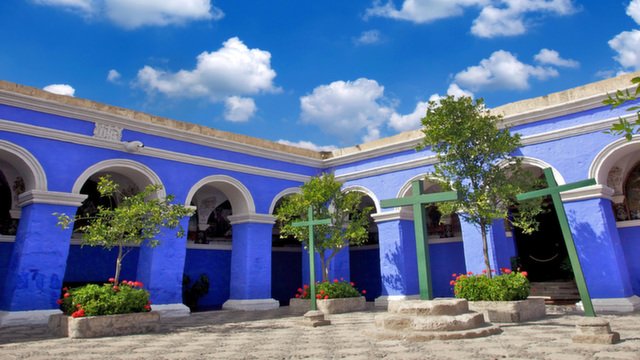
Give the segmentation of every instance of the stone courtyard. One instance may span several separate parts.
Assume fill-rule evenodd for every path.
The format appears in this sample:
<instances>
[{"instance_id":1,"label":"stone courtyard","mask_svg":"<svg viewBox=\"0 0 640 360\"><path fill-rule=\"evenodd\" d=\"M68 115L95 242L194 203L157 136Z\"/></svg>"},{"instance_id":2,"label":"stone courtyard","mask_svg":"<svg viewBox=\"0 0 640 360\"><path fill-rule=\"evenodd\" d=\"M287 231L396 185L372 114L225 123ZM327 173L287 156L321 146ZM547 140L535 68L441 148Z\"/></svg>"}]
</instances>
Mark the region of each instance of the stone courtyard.
<instances>
[{"instance_id":1,"label":"stone courtyard","mask_svg":"<svg viewBox=\"0 0 640 360\"><path fill-rule=\"evenodd\" d=\"M548 306L546 319L518 324L501 324L502 333L484 338L457 340L437 340L421 342L410 342L399 340L378 340L368 334L375 328L374 317L383 311L370 308L362 312L329 315L331 326L313 328L302 325L302 317L291 315L287 307L262 312L216 311L195 313L185 318L164 319L159 333L94 339L78 339L56 338L50 335L46 326L0 327L0 359L169 359L379 359L457 359L472 360L495 359L550 359L554 360L575 359L640 359L640 313L621 315L602 315L610 322L612 330L620 333L621 341L614 345L574 344L570 338L576 333L575 324L582 318L573 308Z\"/></svg>"}]
</instances>

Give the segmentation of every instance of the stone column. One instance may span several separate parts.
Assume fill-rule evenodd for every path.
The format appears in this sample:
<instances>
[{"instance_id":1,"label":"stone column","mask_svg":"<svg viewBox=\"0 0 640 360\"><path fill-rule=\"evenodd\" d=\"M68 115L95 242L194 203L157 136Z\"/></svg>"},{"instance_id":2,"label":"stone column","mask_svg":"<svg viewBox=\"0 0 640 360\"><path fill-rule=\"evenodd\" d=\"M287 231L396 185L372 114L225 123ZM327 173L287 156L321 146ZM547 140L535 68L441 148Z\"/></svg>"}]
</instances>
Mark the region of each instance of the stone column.
<instances>
[{"instance_id":1,"label":"stone column","mask_svg":"<svg viewBox=\"0 0 640 360\"><path fill-rule=\"evenodd\" d=\"M388 301L419 297L416 249L413 219L411 214L400 211L391 211L372 215L378 226L381 276L381 296L374 301L376 306L387 306Z\"/></svg>"},{"instance_id":2,"label":"stone column","mask_svg":"<svg viewBox=\"0 0 640 360\"><path fill-rule=\"evenodd\" d=\"M182 303L182 282L186 253L186 230L188 226L190 217L185 217L179 222L185 231L185 236L178 238L176 234L178 229L162 229L156 238L159 242L158 246L152 248L143 244L140 248L137 271L137 278L132 280L141 281L149 292L153 310L159 312L164 317L173 317L189 315L190 311L188 307Z\"/></svg>"},{"instance_id":3,"label":"stone column","mask_svg":"<svg viewBox=\"0 0 640 360\"><path fill-rule=\"evenodd\" d=\"M9 325L47 323L49 315L60 313L56 301L59 297L66 268L72 228L64 229L57 226L57 219L52 213L64 213L73 216L87 195L32 190L21 194L18 199L21 210L21 219L18 228L6 278L0 290L0 326Z\"/></svg>"},{"instance_id":4,"label":"stone column","mask_svg":"<svg viewBox=\"0 0 640 360\"><path fill-rule=\"evenodd\" d=\"M640 298L634 295L626 262L622 249L611 200L614 190L602 185L595 185L589 187L568 191L561 194L588 288L596 312L601 311L630 312L640 309Z\"/></svg>"},{"instance_id":5,"label":"stone column","mask_svg":"<svg viewBox=\"0 0 640 360\"><path fill-rule=\"evenodd\" d=\"M261 214L229 215L233 234L232 245L230 283L230 299L223 304L223 308L227 309L250 310L267 310L279 307L279 302L271 297L271 262L272 240L272 229L276 219L271 215Z\"/></svg>"}]
</instances>

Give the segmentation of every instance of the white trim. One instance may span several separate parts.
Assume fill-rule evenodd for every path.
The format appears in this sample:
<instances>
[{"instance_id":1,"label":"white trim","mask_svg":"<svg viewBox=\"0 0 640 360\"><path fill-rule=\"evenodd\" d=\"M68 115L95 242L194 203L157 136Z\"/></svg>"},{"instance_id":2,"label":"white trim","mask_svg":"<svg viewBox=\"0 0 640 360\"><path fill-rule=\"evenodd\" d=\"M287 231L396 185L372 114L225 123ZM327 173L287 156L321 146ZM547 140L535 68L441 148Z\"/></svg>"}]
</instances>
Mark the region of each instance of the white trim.
<instances>
[{"instance_id":1,"label":"white trim","mask_svg":"<svg viewBox=\"0 0 640 360\"><path fill-rule=\"evenodd\" d=\"M269 310L276 309L280 306L278 301L274 299L261 299L241 300L237 300L229 299L223 304L222 308L228 310L255 311Z\"/></svg>"},{"instance_id":2,"label":"white trim","mask_svg":"<svg viewBox=\"0 0 640 360\"><path fill-rule=\"evenodd\" d=\"M371 214L371 216L374 220L374 222L379 223L390 221L409 220L413 221L413 215L408 213L405 211L397 210L397 207L395 210L379 213Z\"/></svg>"},{"instance_id":3,"label":"white trim","mask_svg":"<svg viewBox=\"0 0 640 360\"><path fill-rule=\"evenodd\" d=\"M523 165L527 165L538 168L542 170L547 168L551 168L554 177L558 185L563 185L567 183L562 175L556 168L545 161L537 158L526 156L520 156L517 158L521 159Z\"/></svg>"},{"instance_id":4,"label":"white trim","mask_svg":"<svg viewBox=\"0 0 640 360\"><path fill-rule=\"evenodd\" d=\"M282 198L288 195L296 194L300 194L301 192L301 188L299 187L291 187L293 188L288 188L281 191L277 194L274 197L270 205L268 213L273 214L275 210L275 207L278 201Z\"/></svg>"},{"instance_id":5,"label":"white trim","mask_svg":"<svg viewBox=\"0 0 640 360\"><path fill-rule=\"evenodd\" d=\"M38 325L47 324L50 316L53 315L62 314L62 311L55 309L49 309L47 310L16 311L0 311L0 327L7 326L30 325Z\"/></svg>"},{"instance_id":6,"label":"white trim","mask_svg":"<svg viewBox=\"0 0 640 360\"><path fill-rule=\"evenodd\" d=\"M374 203L374 206L377 213L381 212L380 204L378 199L374 192L367 188L363 186L359 185L350 185L340 190L344 193L349 192L359 192L364 194L371 198Z\"/></svg>"},{"instance_id":7,"label":"white trim","mask_svg":"<svg viewBox=\"0 0 640 360\"><path fill-rule=\"evenodd\" d=\"M162 185L162 182L157 174L147 166L141 163L127 159L109 159L93 164L88 168L78 177L73 186L72 193L79 194L83 185L84 185L89 178L99 172L114 172L122 175L128 178L142 188L149 184ZM156 195L160 198L165 198L167 194L163 186ZM142 175L147 183L143 184L136 182L137 175Z\"/></svg>"},{"instance_id":8,"label":"white trim","mask_svg":"<svg viewBox=\"0 0 640 360\"><path fill-rule=\"evenodd\" d=\"M588 170L588 178L594 178L598 184L607 184L607 180L609 171L615 164L619 160L625 156L638 151L640 148L640 136L634 135L631 141L628 141L624 138L620 138L604 147L594 158Z\"/></svg>"},{"instance_id":9,"label":"white trim","mask_svg":"<svg viewBox=\"0 0 640 360\"><path fill-rule=\"evenodd\" d=\"M18 200L18 206L22 207L36 203L41 204L50 204L66 206L73 206L77 207L81 206L83 201L88 197L84 194L79 194L58 192L48 191L30 190L19 195Z\"/></svg>"},{"instance_id":10,"label":"white trim","mask_svg":"<svg viewBox=\"0 0 640 360\"><path fill-rule=\"evenodd\" d=\"M596 312L603 312L607 313L611 312L616 313L629 313L634 312L640 309L640 297L634 295L624 298L591 298L593 307ZM581 300L576 305L579 310L585 311Z\"/></svg>"},{"instance_id":11,"label":"white trim","mask_svg":"<svg viewBox=\"0 0 640 360\"><path fill-rule=\"evenodd\" d=\"M93 109L84 108L76 105L70 105L0 89L0 103L25 109L81 120L121 127L125 129L196 144L211 148L215 148L248 154L263 158L288 162L315 167L321 166L321 159L314 159L308 156L293 154L284 150L280 151L259 146L242 143L229 139L225 139L219 136L202 134L192 131L167 126L149 121L134 120L128 117L113 114ZM159 118L163 120L183 124L187 124L173 120ZM155 117L151 115L140 113L144 118ZM88 102L92 105L104 106L102 104ZM189 128L197 125L189 124L184 128ZM126 109L117 109L126 112L133 111ZM215 130L222 134L226 132ZM254 139L247 136L246 139Z\"/></svg>"},{"instance_id":12,"label":"white trim","mask_svg":"<svg viewBox=\"0 0 640 360\"><path fill-rule=\"evenodd\" d=\"M269 224L271 225L275 224L276 219L273 215L269 214L262 214L252 213L250 214L244 214L232 215L228 216L231 225L249 223Z\"/></svg>"},{"instance_id":13,"label":"white trim","mask_svg":"<svg viewBox=\"0 0 640 360\"><path fill-rule=\"evenodd\" d=\"M231 242L227 243L219 242L211 242L207 244L197 244L191 241L187 241L186 247L187 249L200 250L217 250L230 251L232 250L232 246Z\"/></svg>"},{"instance_id":14,"label":"white trim","mask_svg":"<svg viewBox=\"0 0 640 360\"><path fill-rule=\"evenodd\" d=\"M15 242L15 235L0 235L0 243L11 243Z\"/></svg>"},{"instance_id":15,"label":"white trim","mask_svg":"<svg viewBox=\"0 0 640 360\"><path fill-rule=\"evenodd\" d=\"M430 165L437 163L437 156L432 155L421 158L409 160L401 162L397 162L368 169L360 170L343 174L336 174L335 178L339 181L344 182L379 175L387 173L400 171Z\"/></svg>"},{"instance_id":16,"label":"white trim","mask_svg":"<svg viewBox=\"0 0 640 360\"><path fill-rule=\"evenodd\" d=\"M249 165L245 165L194 155L192 155L145 146L137 153L141 155L184 163L209 167L219 169L241 172L249 174L303 182L311 178L308 175L296 174L283 171L266 169ZM0 119L0 130L23 134L31 136L89 146L108 149L123 152L127 152L122 142L116 142L75 133L26 124L22 124ZM323 166L318 160L318 168ZM166 138L173 138L170 133ZM215 138L209 138L211 142ZM205 146L211 147L210 144Z\"/></svg>"},{"instance_id":17,"label":"white trim","mask_svg":"<svg viewBox=\"0 0 640 360\"><path fill-rule=\"evenodd\" d=\"M5 151L18 158L26 168L19 166L22 164L16 164L13 158L7 161L14 167L18 166L18 171L25 181L25 185L26 189L30 189L42 191L46 191L48 187L46 174L43 168L36 158L29 151L24 148L10 142L4 140L0 140L0 151Z\"/></svg>"},{"instance_id":18,"label":"white trim","mask_svg":"<svg viewBox=\"0 0 640 360\"><path fill-rule=\"evenodd\" d=\"M186 305L182 304L174 303L176 304L151 304L152 311L158 312L161 318L167 318L184 317L190 315L190 309Z\"/></svg>"},{"instance_id":19,"label":"white trim","mask_svg":"<svg viewBox=\"0 0 640 360\"><path fill-rule=\"evenodd\" d=\"M200 180L192 186L187 195L185 201L185 205L190 205L190 204L198 190L207 185L212 184L226 195L232 206L232 211L241 214L255 214L255 205L251 193L243 183L232 177L225 175L211 175Z\"/></svg>"},{"instance_id":20,"label":"white trim","mask_svg":"<svg viewBox=\"0 0 640 360\"><path fill-rule=\"evenodd\" d=\"M598 184L580 188L566 191L561 193L561 198L563 202L575 201L602 198L609 200L612 200L612 197L615 191L605 185Z\"/></svg>"},{"instance_id":21,"label":"white trim","mask_svg":"<svg viewBox=\"0 0 640 360\"><path fill-rule=\"evenodd\" d=\"M389 302L393 301L416 300L420 298L420 296L418 295L386 295L382 296L379 296L379 297L375 299L374 304L375 307L382 307L387 308Z\"/></svg>"},{"instance_id":22,"label":"white trim","mask_svg":"<svg viewBox=\"0 0 640 360\"><path fill-rule=\"evenodd\" d=\"M428 173L421 173L423 174L416 175L412 177L404 183L398 192L396 196L396 198L401 198L406 196L409 190L411 190L413 181L423 179L430 183L435 184L437 184L438 178Z\"/></svg>"},{"instance_id":23,"label":"white trim","mask_svg":"<svg viewBox=\"0 0 640 360\"><path fill-rule=\"evenodd\" d=\"M640 227L640 219L635 219L637 220L632 220L620 221L616 222L616 227L619 228L636 227Z\"/></svg>"}]
</instances>

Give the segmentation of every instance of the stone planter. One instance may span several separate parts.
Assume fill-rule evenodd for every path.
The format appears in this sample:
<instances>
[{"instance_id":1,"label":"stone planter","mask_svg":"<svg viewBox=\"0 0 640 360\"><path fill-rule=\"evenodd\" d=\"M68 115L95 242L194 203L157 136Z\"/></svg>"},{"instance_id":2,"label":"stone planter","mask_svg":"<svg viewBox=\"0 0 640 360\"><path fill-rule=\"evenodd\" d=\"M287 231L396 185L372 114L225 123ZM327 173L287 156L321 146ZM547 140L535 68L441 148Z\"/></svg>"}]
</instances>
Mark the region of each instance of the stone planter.
<instances>
[{"instance_id":1,"label":"stone planter","mask_svg":"<svg viewBox=\"0 0 640 360\"><path fill-rule=\"evenodd\" d=\"M366 306L366 298L361 296L362 297L341 298L335 299L317 300L317 304L318 310L322 311L325 314L334 314L365 310ZM303 314L310 310L310 299L305 299L291 298L289 306L290 312L296 314Z\"/></svg>"},{"instance_id":2,"label":"stone planter","mask_svg":"<svg viewBox=\"0 0 640 360\"><path fill-rule=\"evenodd\" d=\"M89 338L138 334L158 331L160 315L156 312L147 312L145 313L137 313L73 318L63 314L58 314L50 316L48 323L49 329L54 335L73 338Z\"/></svg>"},{"instance_id":3,"label":"stone planter","mask_svg":"<svg viewBox=\"0 0 640 360\"><path fill-rule=\"evenodd\" d=\"M469 301L469 309L473 311L479 312L484 314L486 320L490 322L503 323L513 323L536 320L544 318L546 314L544 298L540 297L530 297L525 300L517 301Z\"/></svg>"}]
</instances>

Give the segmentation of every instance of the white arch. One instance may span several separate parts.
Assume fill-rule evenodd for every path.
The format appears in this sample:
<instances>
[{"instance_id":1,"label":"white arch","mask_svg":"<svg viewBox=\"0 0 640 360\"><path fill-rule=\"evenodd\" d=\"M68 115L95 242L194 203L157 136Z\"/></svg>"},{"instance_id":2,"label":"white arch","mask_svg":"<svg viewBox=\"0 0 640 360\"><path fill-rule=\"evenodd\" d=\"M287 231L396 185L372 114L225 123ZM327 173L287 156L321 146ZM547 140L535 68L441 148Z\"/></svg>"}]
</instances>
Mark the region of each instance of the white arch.
<instances>
[{"instance_id":1,"label":"white arch","mask_svg":"<svg viewBox=\"0 0 640 360\"><path fill-rule=\"evenodd\" d=\"M629 154L640 151L640 136L634 136L631 141L628 141L624 138L619 139L605 146L594 158L589 168L588 177L595 179L597 183L606 186L609 172L615 164Z\"/></svg>"},{"instance_id":2,"label":"white arch","mask_svg":"<svg viewBox=\"0 0 640 360\"><path fill-rule=\"evenodd\" d=\"M341 192L358 192L363 193L369 197L373 200L376 212L377 213L381 213L380 203L378 198L377 197L372 191L365 187L358 185L350 185L341 190L343 191Z\"/></svg>"},{"instance_id":3,"label":"white arch","mask_svg":"<svg viewBox=\"0 0 640 360\"><path fill-rule=\"evenodd\" d=\"M158 175L145 165L138 162L126 159L110 159L96 163L85 170L77 179L72 188L72 193L79 194L83 185L90 177L99 172L113 172L124 176L130 179L142 189L149 184L159 185L163 185ZM166 197L166 192L164 187L156 194L160 198Z\"/></svg>"},{"instance_id":4,"label":"white arch","mask_svg":"<svg viewBox=\"0 0 640 360\"><path fill-rule=\"evenodd\" d=\"M566 183L564 178L558 170L554 167L548 163L540 159L535 158L526 156L521 156L517 158L522 159L522 164L540 168L540 169L551 168L555 179L558 185L562 185Z\"/></svg>"},{"instance_id":5,"label":"white arch","mask_svg":"<svg viewBox=\"0 0 640 360\"><path fill-rule=\"evenodd\" d=\"M297 194L301 193L301 189L302 188L298 187L293 188L288 188L283 190L276 195L275 196L272 201L269 210L268 214L273 214L274 210L275 212L275 207L278 201L282 198L288 195Z\"/></svg>"},{"instance_id":6,"label":"white arch","mask_svg":"<svg viewBox=\"0 0 640 360\"><path fill-rule=\"evenodd\" d=\"M227 196L230 203L231 203L233 214L235 216L249 214L255 214L255 206L253 198L249 190L238 180L229 176L223 175L212 175L204 178L199 181L191 187L186 198L185 205L189 206L195 195L198 190L207 185L213 185Z\"/></svg>"},{"instance_id":7,"label":"white arch","mask_svg":"<svg viewBox=\"0 0 640 360\"><path fill-rule=\"evenodd\" d=\"M32 190L47 191L48 187L46 174L43 168L36 158L27 150L17 145L7 141L0 140L0 158L6 161L18 170L18 171L25 181L25 190Z\"/></svg>"},{"instance_id":8,"label":"white arch","mask_svg":"<svg viewBox=\"0 0 640 360\"><path fill-rule=\"evenodd\" d=\"M418 180L424 179L433 181L435 183L439 181L439 179L431 174L423 173L412 177L406 182L404 184L400 189L396 196L396 198L400 198L406 196L409 190L411 189L413 181Z\"/></svg>"}]
</instances>

